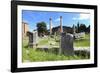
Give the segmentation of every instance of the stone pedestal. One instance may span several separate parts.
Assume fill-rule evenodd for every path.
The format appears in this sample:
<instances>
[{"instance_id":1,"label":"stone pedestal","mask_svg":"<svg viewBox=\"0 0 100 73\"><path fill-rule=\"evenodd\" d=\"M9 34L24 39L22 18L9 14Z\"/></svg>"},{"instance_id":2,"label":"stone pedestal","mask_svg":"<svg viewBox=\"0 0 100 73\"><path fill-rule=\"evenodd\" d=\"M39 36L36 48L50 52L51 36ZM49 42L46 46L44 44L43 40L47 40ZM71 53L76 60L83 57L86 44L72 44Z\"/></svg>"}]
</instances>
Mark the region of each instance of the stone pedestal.
<instances>
[{"instance_id":1,"label":"stone pedestal","mask_svg":"<svg viewBox=\"0 0 100 73\"><path fill-rule=\"evenodd\" d=\"M33 33L31 32L30 31L28 37L29 35L29 47L33 48L37 46L38 40L37 42L38 38L37 31L33 31Z\"/></svg>"}]
</instances>

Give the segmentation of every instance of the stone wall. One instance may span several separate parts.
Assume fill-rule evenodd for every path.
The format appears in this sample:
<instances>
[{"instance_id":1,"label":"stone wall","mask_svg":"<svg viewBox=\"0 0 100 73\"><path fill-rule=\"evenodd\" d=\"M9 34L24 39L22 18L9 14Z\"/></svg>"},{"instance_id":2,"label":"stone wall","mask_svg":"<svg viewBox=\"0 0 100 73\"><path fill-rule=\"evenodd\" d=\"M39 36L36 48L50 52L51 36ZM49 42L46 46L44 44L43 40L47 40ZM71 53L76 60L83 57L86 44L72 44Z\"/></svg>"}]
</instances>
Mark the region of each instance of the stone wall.
<instances>
[{"instance_id":1,"label":"stone wall","mask_svg":"<svg viewBox=\"0 0 100 73\"><path fill-rule=\"evenodd\" d=\"M22 31L23 37L27 36L27 32L29 31L29 27L27 23L23 22L22 23Z\"/></svg>"}]
</instances>

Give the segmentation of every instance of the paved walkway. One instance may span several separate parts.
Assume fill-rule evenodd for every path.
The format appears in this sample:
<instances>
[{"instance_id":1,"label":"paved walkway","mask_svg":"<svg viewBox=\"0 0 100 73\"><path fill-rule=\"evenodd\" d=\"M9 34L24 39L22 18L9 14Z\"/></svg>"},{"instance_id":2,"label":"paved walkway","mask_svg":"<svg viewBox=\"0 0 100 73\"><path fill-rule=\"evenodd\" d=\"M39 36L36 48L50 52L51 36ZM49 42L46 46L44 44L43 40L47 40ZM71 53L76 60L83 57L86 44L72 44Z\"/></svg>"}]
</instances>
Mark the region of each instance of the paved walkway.
<instances>
[{"instance_id":1,"label":"paved walkway","mask_svg":"<svg viewBox=\"0 0 100 73\"><path fill-rule=\"evenodd\" d=\"M75 47L74 49L75 51L79 50L83 51L81 50L85 51L89 51L88 52L90 51L90 47Z\"/></svg>"},{"instance_id":2,"label":"paved walkway","mask_svg":"<svg viewBox=\"0 0 100 73\"><path fill-rule=\"evenodd\" d=\"M80 50L84 50L82 51L86 50L84 51L90 51L90 47L74 47L74 49L75 51ZM48 46L47 45L43 46L38 46L38 48L50 48L52 46ZM59 46L58 46L54 46L52 47L59 48Z\"/></svg>"}]
</instances>

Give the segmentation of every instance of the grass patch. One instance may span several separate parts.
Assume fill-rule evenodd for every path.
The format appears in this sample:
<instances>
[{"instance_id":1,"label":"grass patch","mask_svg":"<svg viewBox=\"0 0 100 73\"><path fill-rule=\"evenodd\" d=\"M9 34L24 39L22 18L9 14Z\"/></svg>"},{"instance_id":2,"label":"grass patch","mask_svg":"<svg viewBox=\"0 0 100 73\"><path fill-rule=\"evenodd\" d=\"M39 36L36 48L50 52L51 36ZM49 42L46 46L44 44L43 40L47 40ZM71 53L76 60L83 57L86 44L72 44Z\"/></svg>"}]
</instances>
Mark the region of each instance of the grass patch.
<instances>
[{"instance_id":1,"label":"grass patch","mask_svg":"<svg viewBox=\"0 0 100 73\"><path fill-rule=\"evenodd\" d=\"M48 39L46 38L41 38L39 41L38 45L47 45L48 43Z\"/></svg>"},{"instance_id":2,"label":"grass patch","mask_svg":"<svg viewBox=\"0 0 100 73\"><path fill-rule=\"evenodd\" d=\"M82 55L76 54L73 56L66 56L62 54L63 55L56 54L54 53L49 51L49 52L42 51L36 50L32 48L28 48L29 53L28 54L24 51L28 50L25 48L23 48L23 62L25 62L25 60L29 60L29 62L39 62L43 61L41 62L46 61L53 61L66 60L75 60L84 59L88 59L89 57L85 55L85 57L82 53Z\"/></svg>"},{"instance_id":3,"label":"grass patch","mask_svg":"<svg viewBox=\"0 0 100 73\"><path fill-rule=\"evenodd\" d=\"M54 38L48 37L44 38L39 38L38 46L42 46L46 45L46 46L50 46L50 41L51 42L56 43L53 45L52 44L51 47L49 47L49 52L48 50L46 51L40 49L44 49L42 48L39 49L41 50L37 50L36 48L29 48L28 45L28 38L24 39L23 40L22 56L22 62L26 62L28 59L29 62L33 62L48 61L52 61L67 60L76 60L85 59L89 59L90 57L89 56L89 52L87 55L87 53L83 51L82 53L82 51L74 52L76 53L72 56L66 56L62 54L63 55L59 55L58 51L57 50L59 49L59 39L58 37ZM87 36L83 39L79 39L74 41L74 47L89 47L90 45L90 35L88 34L85 35ZM55 48L53 47L52 46L58 46L58 47Z\"/></svg>"},{"instance_id":4,"label":"grass patch","mask_svg":"<svg viewBox=\"0 0 100 73\"><path fill-rule=\"evenodd\" d=\"M90 45L90 36L91 35L87 34L86 33L85 38L75 39L74 42L74 47L89 47Z\"/></svg>"}]
</instances>

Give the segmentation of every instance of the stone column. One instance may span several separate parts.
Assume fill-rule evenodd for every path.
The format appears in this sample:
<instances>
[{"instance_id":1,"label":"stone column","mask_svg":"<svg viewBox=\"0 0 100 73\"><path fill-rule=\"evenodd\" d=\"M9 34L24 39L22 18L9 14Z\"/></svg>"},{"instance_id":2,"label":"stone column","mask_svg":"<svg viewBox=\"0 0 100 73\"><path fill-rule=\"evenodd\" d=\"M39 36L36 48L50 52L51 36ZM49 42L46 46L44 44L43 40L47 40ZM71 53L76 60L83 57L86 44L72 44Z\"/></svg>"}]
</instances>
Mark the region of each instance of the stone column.
<instances>
[{"instance_id":1,"label":"stone column","mask_svg":"<svg viewBox=\"0 0 100 73\"><path fill-rule=\"evenodd\" d=\"M50 20L50 36L52 33L52 18L48 19Z\"/></svg>"},{"instance_id":2,"label":"stone column","mask_svg":"<svg viewBox=\"0 0 100 73\"><path fill-rule=\"evenodd\" d=\"M76 31L75 33L76 29L75 31L75 25L73 25L73 35L74 39L75 37Z\"/></svg>"},{"instance_id":3,"label":"stone column","mask_svg":"<svg viewBox=\"0 0 100 73\"><path fill-rule=\"evenodd\" d=\"M63 32L62 21L62 16L60 16L60 41L59 46L60 44L59 49L59 54L62 54L62 50L61 45L62 41L61 43L61 35Z\"/></svg>"},{"instance_id":4,"label":"stone column","mask_svg":"<svg viewBox=\"0 0 100 73\"><path fill-rule=\"evenodd\" d=\"M62 16L60 16L60 32L62 33L63 32L62 21Z\"/></svg>"},{"instance_id":5,"label":"stone column","mask_svg":"<svg viewBox=\"0 0 100 73\"><path fill-rule=\"evenodd\" d=\"M37 40L38 36L37 35L37 31L33 31L33 45L36 45L37 44Z\"/></svg>"}]
</instances>

